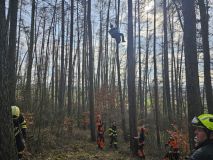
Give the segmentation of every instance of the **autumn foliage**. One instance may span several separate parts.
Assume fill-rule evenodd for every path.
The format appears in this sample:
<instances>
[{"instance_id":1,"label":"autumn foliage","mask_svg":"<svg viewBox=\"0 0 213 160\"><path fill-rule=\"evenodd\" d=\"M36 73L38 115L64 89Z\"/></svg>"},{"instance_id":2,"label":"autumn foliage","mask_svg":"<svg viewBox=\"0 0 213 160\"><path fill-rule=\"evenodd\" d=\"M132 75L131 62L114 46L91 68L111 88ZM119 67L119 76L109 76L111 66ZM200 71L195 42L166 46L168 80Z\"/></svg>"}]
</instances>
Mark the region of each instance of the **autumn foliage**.
<instances>
[{"instance_id":1,"label":"autumn foliage","mask_svg":"<svg viewBox=\"0 0 213 160\"><path fill-rule=\"evenodd\" d=\"M171 137L177 140L177 144L178 143L181 154L182 155L187 155L189 152L189 148L188 137L188 133L183 131L179 129L178 128L177 126L172 124L172 128L171 130L167 130L167 132L169 135Z\"/></svg>"}]
</instances>

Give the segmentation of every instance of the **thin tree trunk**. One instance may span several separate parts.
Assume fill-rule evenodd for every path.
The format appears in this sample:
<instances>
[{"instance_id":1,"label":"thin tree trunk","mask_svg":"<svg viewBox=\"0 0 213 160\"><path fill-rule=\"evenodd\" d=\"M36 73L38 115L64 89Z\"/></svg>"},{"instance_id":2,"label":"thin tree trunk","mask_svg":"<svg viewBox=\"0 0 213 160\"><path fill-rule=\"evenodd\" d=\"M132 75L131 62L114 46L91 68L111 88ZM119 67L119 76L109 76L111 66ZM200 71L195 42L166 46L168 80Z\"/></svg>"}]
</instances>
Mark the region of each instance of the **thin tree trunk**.
<instances>
[{"instance_id":1,"label":"thin tree trunk","mask_svg":"<svg viewBox=\"0 0 213 160\"><path fill-rule=\"evenodd\" d=\"M80 71L81 73L80 68L81 70L80 65L80 36L79 21L79 11L78 13L79 7L79 1L77 1L77 10L76 8L77 14L77 23L76 21L77 25L77 47L76 51L77 57L77 79L78 77L77 82L77 87L78 85L77 90L77 118L78 116L77 120L77 124L79 128L80 126L80 117L81 109L80 94L81 90L80 89L80 82L81 76Z\"/></svg>"},{"instance_id":2,"label":"thin tree trunk","mask_svg":"<svg viewBox=\"0 0 213 160\"><path fill-rule=\"evenodd\" d=\"M48 60L43 57L48 58L44 56L45 37L46 36L45 34L46 22L46 18L44 15L43 20L43 24L42 29L43 29L41 45L40 56L40 63L38 63L38 79L39 83L38 83L40 94L39 92L40 99L39 97L38 108L38 131L37 140L38 138L37 145L38 149L41 144L42 139L41 138L41 127L43 126L42 122L43 122L42 118L43 110L45 104L46 96L45 98L46 90L46 77L45 73L47 68L46 69L45 62L43 62ZM45 14L45 8L44 11L42 14L46 15Z\"/></svg>"},{"instance_id":3,"label":"thin tree trunk","mask_svg":"<svg viewBox=\"0 0 213 160\"><path fill-rule=\"evenodd\" d=\"M58 105L59 113L58 111L59 124L58 124L60 127L58 127L58 134L60 134L62 125L61 127L64 115L63 111L64 107L64 103L65 87L65 59L64 48L65 40L64 42L65 35L64 37L65 31L65 13L64 6L65 0L61 0L61 7L62 5L61 14L62 18L61 19L61 60L60 77L59 86L58 101Z\"/></svg>"},{"instance_id":4,"label":"thin tree trunk","mask_svg":"<svg viewBox=\"0 0 213 160\"><path fill-rule=\"evenodd\" d=\"M104 84L108 86L108 69L109 71L108 66L109 59L108 52L108 33L109 19L110 8L111 0L109 0L108 5L107 13L106 24L106 31L105 46L105 73L104 78L105 76Z\"/></svg>"},{"instance_id":5,"label":"thin tree trunk","mask_svg":"<svg viewBox=\"0 0 213 160\"><path fill-rule=\"evenodd\" d=\"M24 1L21 0L20 3L20 7L19 11L20 9L19 14L19 18L18 23L19 21L18 28L17 39L17 43L16 58L16 67L15 65L16 73L17 73L19 61L19 53L20 45L21 31L21 23L22 13L22 9L23 3L22 2Z\"/></svg>"},{"instance_id":6,"label":"thin tree trunk","mask_svg":"<svg viewBox=\"0 0 213 160\"><path fill-rule=\"evenodd\" d=\"M84 5L84 23L83 21L84 25L83 40L83 46L82 61L82 111L85 112L86 110L86 100L85 87L86 81L85 83L86 79L86 61L87 45L87 9L86 5L87 6L85 2Z\"/></svg>"},{"instance_id":7,"label":"thin tree trunk","mask_svg":"<svg viewBox=\"0 0 213 160\"><path fill-rule=\"evenodd\" d=\"M121 113L122 127L124 139L126 142L127 138L126 125L125 115L124 100L123 102L122 91L121 80L120 67L119 52L119 43L116 43L116 56L117 72L118 79L119 95L120 105ZM117 18L116 20L117 24L116 24L119 29L119 22L120 6L120 0L118 0L118 7Z\"/></svg>"},{"instance_id":8,"label":"thin tree trunk","mask_svg":"<svg viewBox=\"0 0 213 160\"><path fill-rule=\"evenodd\" d=\"M142 90L142 67L141 62L142 64L141 59L142 54L141 51L141 36L140 31L141 26L140 23L141 25L140 16L141 16L140 13L140 1L138 0L138 9L137 7L138 11L138 47L139 53L138 51L139 55L139 97L140 109L140 113L142 117L143 120L144 118L144 90ZM144 89L144 86L143 87Z\"/></svg>"},{"instance_id":9,"label":"thin tree trunk","mask_svg":"<svg viewBox=\"0 0 213 160\"><path fill-rule=\"evenodd\" d=\"M32 102L31 95L31 75L32 71L33 57L33 53L34 37L34 29L35 13L35 0L32 0L32 4L31 17L31 21L30 38L30 43L28 55L28 59L27 72L27 77L25 91L25 96L24 94L25 98L24 98L26 105L24 106L27 106L29 110L30 109L31 109Z\"/></svg>"},{"instance_id":10,"label":"thin tree trunk","mask_svg":"<svg viewBox=\"0 0 213 160\"><path fill-rule=\"evenodd\" d=\"M156 130L157 144L159 149L160 147L160 139L159 124L159 103L158 88L157 70L156 54L156 0L154 0L154 41L153 45L154 49L154 54L153 58L154 62L154 89L155 105L155 118Z\"/></svg>"},{"instance_id":11,"label":"thin tree trunk","mask_svg":"<svg viewBox=\"0 0 213 160\"><path fill-rule=\"evenodd\" d=\"M56 47L56 46L55 31L56 33L55 29L56 31L56 17L54 17L53 20L53 24L54 28L53 26L52 39L53 43L52 52L52 73L51 86L52 84L51 91L51 98L53 110L54 115L55 113L55 106L56 108L55 99L56 99L55 94L55 70L56 66L55 68L55 63ZM56 6L57 0L55 2L54 10L56 10Z\"/></svg>"},{"instance_id":12,"label":"thin tree trunk","mask_svg":"<svg viewBox=\"0 0 213 160\"><path fill-rule=\"evenodd\" d=\"M184 113L182 111L184 107L184 103L183 99L184 99L182 95L183 95L182 92L183 94L182 87L182 71L183 57L183 53L184 55L183 50L184 50L183 48L183 44L184 44L182 41L181 48L181 53L180 62L177 62L177 65L179 65L177 72L177 76L179 77L178 80L178 85L177 83L178 87L178 98L180 102L180 113ZM180 114L180 119L182 119L182 114ZM185 116L186 118L186 113Z\"/></svg>"},{"instance_id":13,"label":"thin tree trunk","mask_svg":"<svg viewBox=\"0 0 213 160\"><path fill-rule=\"evenodd\" d=\"M144 103L145 111L145 119L147 116L147 92L148 88L147 90L148 82L148 71L149 65L148 67L149 53L149 40L150 42L149 33L149 24L148 17L148 13L147 11L147 16L146 25L147 23L146 32L146 51L145 64L145 68L144 83L144 91L145 99L144 97L145 101Z\"/></svg>"},{"instance_id":14,"label":"thin tree trunk","mask_svg":"<svg viewBox=\"0 0 213 160\"><path fill-rule=\"evenodd\" d=\"M70 48L69 63L69 68L68 83L68 115L71 115L72 107L72 84L73 86L72 80L73 68L72 64L73 58L73 38L74 40L73 35L73 27L74 23L73 25L74 19L74 0L71 0L71 15L70 30Z\"/></svg>"},{"instance_id":15,"label":"thin tree trunk","mask_svg":"<svg viewBox=\"0 0 213 160\"><path fill-rule=\"evenodd\" d=\"M55 62L55 98L56 96L55 101L55 106L56 106L55 110L56 108L55 112L58 112L59 108L58 109L59 98L58 100L59 92L59 73L58 75L59 70L58 65L59 53L60 39L59 35L58 35L57 50L56 49Z\"/></svg>"},{"instance_id":16,"label":"thin tree trunk","mask_svg":"<svg viewBox=\"0 0 213 160\"><path fill-rule=\"evenodd\" d=\"M177 94L178 96L177 79L177 69L178 65L176 65L176 62L174 52L174 26L173 22L174 18L173 10L172 9L172 14L169 19L170 27L171 44L171 56L172 54L171 59L171 78L172 100L172 106L173 114L178 120L179 114L179 100ZM175 98L176 96L177 107L176 109L175 105Z\"/></svg>"},{"instance_id":17,"label":"thin tree trunk","mask_svg":"<svg viewBox=\"0 0 213 160\"><path fill-rule=\"evenodd\" d=\"M88 12L87 16L88 26L89 44L89 100L90 116L90 122L91 136L91 140L94 141L96 140L95 132L95 128L94 111L94 91L93 84L94 68L94 56L93 52L92 37L92 32L91 15L91 0L88 0Z\"/></svg>"},{"instance_id":18,"label":"thin tree trunk","mask_svg":"<svg viewBox=\"0 0 213 160\"><path fill-rule=\"evenodd\" d=\"M103 10L102 12L103 7L101 6L100 13L100 28L99 37L100 35L99 42L99 49L98 62L97 71L96 84L96 88L100 88L101 82L101 77L100 79L101 74L101 70L103 53L102 50L103 52L103 43L102 45L103 41L103 36L102 34L103 30L103 26L102 22L103 18ZM101 5L103 4L99 4Z\"/></svg>"},{"instance_id":19,"label":"thin tree trunk","mask_svg":"<svg viewBox=\"0 0 213 160\"><path fill-rule=\"evenodd\" d=\"M210 59L209 42L209 37L208 20L208 16L206 7L204 3L204 0L198 0L199 9L200 11L201 29L203 49L204 59L204 82L206 94L206 98L207 102L208 110L209 113L213 114L213 104L212 87L211 81L210 64Z\"/></svg>"}]
</instances>

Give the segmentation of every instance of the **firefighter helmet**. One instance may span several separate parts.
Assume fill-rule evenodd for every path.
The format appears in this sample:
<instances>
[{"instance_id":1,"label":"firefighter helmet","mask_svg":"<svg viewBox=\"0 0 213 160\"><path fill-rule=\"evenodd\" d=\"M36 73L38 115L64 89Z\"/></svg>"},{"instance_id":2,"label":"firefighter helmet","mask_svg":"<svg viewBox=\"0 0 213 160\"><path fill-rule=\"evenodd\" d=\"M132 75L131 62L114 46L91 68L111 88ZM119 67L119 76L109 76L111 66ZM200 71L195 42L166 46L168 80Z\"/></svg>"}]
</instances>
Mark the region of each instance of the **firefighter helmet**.
<instances>
[{"instance_id":1,"label":"firefighter helmet","mask_svg":"<svg viewBox=\"0 0 213 160\"><path fill-rule=\"evenodd\" d=\"M12 115L14 118L19 117L20 113L20 110L18 106L11 106L12 110Z\"/></svg>"},{"instance_id":2,"label":"firefighter helmet","mask_svg":"<svg viewBox=\"0 0 213 160\"><path fill-rule=\"evenodd\" d=\"M195 116L192 120L192 125L196 127L203 128L205 128L211 131L213 131L213 114L201 114L200 116L196 117Z\"/></svg>"}]
</instances>

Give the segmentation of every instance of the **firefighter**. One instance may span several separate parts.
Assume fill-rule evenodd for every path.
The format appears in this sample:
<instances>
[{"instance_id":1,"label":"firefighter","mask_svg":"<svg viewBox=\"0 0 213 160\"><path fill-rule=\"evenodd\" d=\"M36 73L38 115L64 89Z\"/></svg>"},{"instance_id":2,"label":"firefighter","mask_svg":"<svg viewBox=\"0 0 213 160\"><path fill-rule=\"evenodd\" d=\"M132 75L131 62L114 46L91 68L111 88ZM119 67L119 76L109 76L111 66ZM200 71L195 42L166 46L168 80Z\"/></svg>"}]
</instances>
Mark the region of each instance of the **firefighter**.
<instances>
[{"instance_id":1,"label":"firefighter","mask_svg":"<svg viewBox=\"0 0 213 160\"><path fill-rule=\"evenodd\" d=\"M98 148L102 150L104 147L105 143L104 134L104 130L103 123L102 123L100 124L99 125L97 131L97 140Z\"/></svg>"},{"instance_id":2,"label":"firefighter","mask_svg":"<svg viewBox=\"0 0 213 160\"><path fill-rule=\"evenodd\" d=\"M179 160L179 146L177 140L177 138L173 136L170 136L168 141L165 145L165 147L168 147L168 150L165 156L164 155L164 159L175 160Z\"/></svg>"},{"instance_id":3,"label":"firefighter","mask_svg":"<svg viewBox=\"0 0 213 160\"><path fill-rule=\"evenodd\" d=\"M192 121L192 124L195 128L195 132L194 130L195 135L196 145L193 153L186 159L193 160L213 160L213 114L201 114L200 116L196 117L194 117Z\"/></svg>"},{"instance_id":4,"label":"firefighter","mask_svg":"<svg viewBox=\"0 0 213 160\"><path fill-rule=\"evenodd\" d=\"M111 127L109 129L110 145L110 148L114 147L113 146L113 144L116 150L117 148L117 129L116 124L117 123L113 122Z\"/></svg>"},{"instance_id":5,"label":"firefighter","mask_svg":"<svg viewBox=\"0 0 213 160\"><path fill-rule=\"evenodd\" d=\"M11 106L12 111L12 115L14 128L14 132L16 143L16 145L18 153L18 157L20 160L23 156L23 152L25 148L26 144L25 145L26 137L26 128L27 130L26 122L23 116L20 112L20 110L18 106Z\"/></svg>"},{"instance_id":6,"label":"firefighter","mask_svg":"<svg viewBox=\"0 0 213 160\"><path fill-rule=\"evenodd\" d=\"M119 30L116 26L115 28L112 24L110 24L110 28L109 32L112 38L115 38L117 43L119 44L121 40L122 37L122 42L126 42L124 38L124 34L122 32L121 34Z\"/></svg>"}]
</instances>

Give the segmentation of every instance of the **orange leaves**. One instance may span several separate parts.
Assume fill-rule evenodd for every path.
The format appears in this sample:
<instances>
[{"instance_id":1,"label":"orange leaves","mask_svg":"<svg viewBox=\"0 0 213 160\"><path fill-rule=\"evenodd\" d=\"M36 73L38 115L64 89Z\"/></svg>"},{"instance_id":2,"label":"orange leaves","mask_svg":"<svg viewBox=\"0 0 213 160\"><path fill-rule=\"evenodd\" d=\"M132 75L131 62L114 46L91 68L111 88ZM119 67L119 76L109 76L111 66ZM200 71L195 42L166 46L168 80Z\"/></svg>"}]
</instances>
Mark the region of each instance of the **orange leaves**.
<instances>
[{"instance_id":1,"label":"orange leaves","mask_svg":"<svg viewBox=\"0 0 213 160\"><path fill-rule=\"evenodd\" d=\"M109 88L105 86L102 86L101 88L95 91L95 108L97 112L102 113L105 111L107 106L112 107L117 107L118 105L117 106L117 101L116 97L118 97L118 93L116 89L113 89L109 90Z\"/></svg>"},{"instance_id":2,"label":"orange leaves","mask_svg":"<svg viewBox=\"0 0 213 160\"><path fill-rule=\"evenodd\" d=\"M188 133L178 129L177 126L176 126L172 124L173 129L171 130L167 130L167 131L171 138L175 139L176 140L180 150L183 155L186 155L189 151L188 135Z\"/></svg>"},{"instance_id":3,"label":"orange leaves","mask_svg":"<svg viewBox=\"0 0 213 160\"><path fill-rule=\"evenodd\" d=\"M70 132L68 133L72 133L73 125L72 119L68 117L65 117L64 120L63 124L63 128L64 130Z\"/></svg>"}]
</instances>

